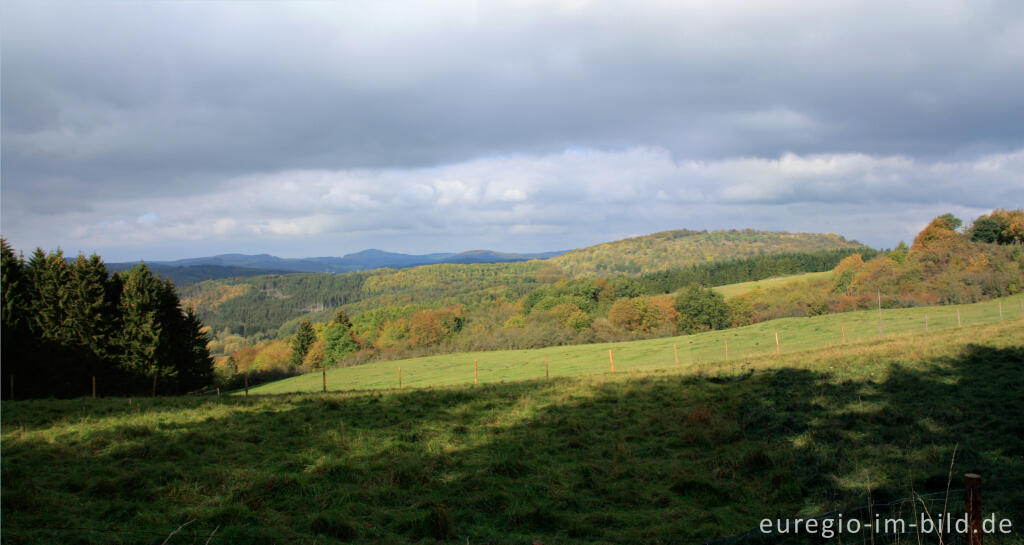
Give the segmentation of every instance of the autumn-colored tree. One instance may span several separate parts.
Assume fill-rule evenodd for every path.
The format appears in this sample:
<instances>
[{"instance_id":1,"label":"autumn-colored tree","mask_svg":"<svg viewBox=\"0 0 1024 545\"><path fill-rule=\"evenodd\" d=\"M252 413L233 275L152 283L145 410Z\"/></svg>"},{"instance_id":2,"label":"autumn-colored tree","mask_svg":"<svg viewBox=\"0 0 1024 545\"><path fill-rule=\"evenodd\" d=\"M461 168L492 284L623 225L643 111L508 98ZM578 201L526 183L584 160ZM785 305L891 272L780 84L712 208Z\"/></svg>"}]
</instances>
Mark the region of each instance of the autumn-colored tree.
<instances>
[{"instance_id":1,"label":"autumn-colored tree","mask_svg":"<svg viewBox=\"0 0 1024 545\"><path fill-rule=\"evenodd\" d=\"M409 323L409 342L411 346L425 346L437 344L449 338L460 331L465 323L466 313L465 307L459 306L452 306L414 314Z\"/></svg>"},{"instance_id":2,"label":"autumn-colored tree","mask_svg":"<svg viewBox=\"0 0 1024 545\"><path fill-rule=\"evenodd\" d=\"M951 214L946 213L933 219L914 239L914 249L919 250L929 245L954 238L958 236L956 230L963 222Z\"/></svg>"},{"instance_id":3,"label":"autumn-colored tree","mask_svg":"<svg viewBox=\"0 0 1024 545\"><path fill-rule=\"evenodd\" d=\"M323 339L318 339L310 346L302 362L303 367L307 369L316 369L322 367L326 356L326 352L325 348L326 344Z\"/></svg>"}]
</instances>

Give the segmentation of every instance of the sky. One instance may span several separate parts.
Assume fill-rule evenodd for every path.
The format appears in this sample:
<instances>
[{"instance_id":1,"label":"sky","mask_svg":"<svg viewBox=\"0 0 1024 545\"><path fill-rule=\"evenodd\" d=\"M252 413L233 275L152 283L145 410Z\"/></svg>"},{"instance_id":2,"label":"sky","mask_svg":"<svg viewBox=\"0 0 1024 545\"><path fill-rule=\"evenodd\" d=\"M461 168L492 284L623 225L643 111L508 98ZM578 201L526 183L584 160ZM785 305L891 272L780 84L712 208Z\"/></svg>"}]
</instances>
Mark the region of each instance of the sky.
<instances>
[{"instance_id":1,"label":"sky","mask_svg":"<svg viewBox=\"0 0 1024 545\"><path fill-rule=\"evenodd\" d=\"M933 217L949 211L968 221L993 209L1024 207L1024 2L998 1L820 2L609 2L566 1L312 2L232 1L57 2L6 0L0 8L0 232L16 248L98 253L107 261L172 259L226 253L268 253L284 257L337 256L367 248L414 253L484 249L524 252L567 249L669 229L757 229L836 233L879 248L910 240Z\"/></svg>"}]
</instances>

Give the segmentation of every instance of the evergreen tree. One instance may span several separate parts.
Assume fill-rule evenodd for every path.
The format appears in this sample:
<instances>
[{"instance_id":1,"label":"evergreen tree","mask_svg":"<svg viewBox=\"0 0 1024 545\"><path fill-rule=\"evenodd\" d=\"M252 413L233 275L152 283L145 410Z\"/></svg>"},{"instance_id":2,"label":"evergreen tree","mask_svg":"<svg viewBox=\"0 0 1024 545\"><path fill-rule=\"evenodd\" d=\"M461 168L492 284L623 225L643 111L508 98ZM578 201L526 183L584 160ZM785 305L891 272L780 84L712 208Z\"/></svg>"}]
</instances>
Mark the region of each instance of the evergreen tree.
<instances>
[{"instance_id":1,"label":"evergreen tree","mask_svg":"<svg viewBox=\"0 0 1024 545\"><path fill-rule=\"evenodd\" d=\"M0 357L3 381L2 388L3 398L8 399L11 394L10 384L12 376L23 382L29 378L25 364L30 351L31 337L26 311L28 304L28 280L25 273L25 263L20 257L16 257L13 250L5 239L0 239L0 313Z\"/></svg>"},{"instance_id":2,"label":"evergreen tree","mask_svg":"<svg viewBox=\"0 0 1024 545\"><path fill-rule=\"evenodd\" d=\"M344 310L339 309L333 321L327 328L324 334L325 346L325 360L324 365L335 365L346 355L357 350L358 346L353 334L351 322Z\"/></svg>"},{"instance_id":3,"label":"evergreen tree","mask_svg":"<svg viewBox=\"0 0 1024 545\"><path fill-rule=\"evenodd\" d=\"M155 279L146 265L142 263L134 267L121 276L122 294L119 304L122 326L119 342L121 354L121 368L127 374L125 387L131 391L144 392L149 380L155 375L160 375L158 357L165 329L159 319L160 293L160 282Z\"/></svg>"},{"instance_id":4,"label":"evergreen tree","mask_svg":"<svg viewBox=\"0 0 1024 545\"><path fill-rule=\"evenodd\" d=\"M182 392L189 392L208 385L213 381L213 360L207 348L209 340L202 324L192 309L188 308L183 316L184 334L181 344L177 348L183 356L178 369L178 390Z\"/></svg>"},{"instance_id":5,"label":"evergreen tree","mask_svg":"<svg viewBox=\"0 0 1024 545\"><path fill-rule=\"evenodd\" d=\"M66 313L69 340L73 349L81 355L83 360L83 370L94 376L106 377L114 372L118 350L113 349L113 339L119 320L117 315L116 296L111 289L111 283L108 271L98 256L94 254L89 259L80 254L70 268L66 290L68 294Z\"/></svg>"},{"instance_id":6,"label":"evergreen tree","mask_svg":"<svg viewBox=\"0 0 1024 545\"><path fill-rule=\"evenodd\" d=\"M312 324L309 320L303 320L299 325L298 330L292 341L292 348L291 365L300 367L310 348L317 339Z\"/></svg>"}]
</instances>

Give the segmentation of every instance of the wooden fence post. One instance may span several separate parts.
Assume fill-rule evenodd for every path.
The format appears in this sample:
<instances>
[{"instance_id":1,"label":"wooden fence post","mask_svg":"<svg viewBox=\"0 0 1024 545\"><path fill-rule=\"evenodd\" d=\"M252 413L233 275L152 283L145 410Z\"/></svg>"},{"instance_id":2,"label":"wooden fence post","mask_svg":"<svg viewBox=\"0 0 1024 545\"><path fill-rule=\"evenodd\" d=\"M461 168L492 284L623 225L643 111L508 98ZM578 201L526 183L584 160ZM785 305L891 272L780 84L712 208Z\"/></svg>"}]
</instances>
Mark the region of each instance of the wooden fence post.
<instances>
[{"instance_id":1,"label":"wooden fence post","mask_svg":"<svg viewBox=\"0 0 1024 545\"><path fill-rule=\"evenodd\" d=\"M777 347L777 355L780 354L780 345L778 332L776 329L775 334L775 339Z\"/></svg>"},{"instance_id":2,"label":"wooden fence post","mask_svg":"<svg viewBox=\"0 0 1024 545\"><path fill-rule=\"evenodd\" d=\"M882 316L881 307L880 292L879 288L877 298L878 296L878 324L879 338L883 337L882 336Z\"/></svg>"},{"instance_id":3,"label":"wooden fence post","mask_svg":"<svg viewBox=\"0 0 1024 545\"><path fill-rule=\"evenodd\" d=\"M478 361L475 357L474 362L474 384L478 384Z\"/></svg>"},{"instance_id":4,"label":"wooden fence post","mask_svg":"<svg viewBox=\"0 0 1024 545\"><path fill-rule=\"evenodd\" d=\"M678 347L677 343L674 343L674 353L675 363L676 367L679 367L680 363L679 364Z\"/></svg>"},{"instance_id":5,"label":"wooden fence post","mask_svg":"<svg viewBox=\"0 0 1024 545\"><path fill-rule=\"evenodd\" d=\"M326 380L326 366L322 364L322 389L323 393L327 393Z\"/></svg>"},{"instance_id":6,"label":"wooden fence post","mask_svg":"<svg viewBox=\"0 0 1024 545\"><path fill-rule=\"evenodd\" d=\"M92 390L92 399L96 399L96 378L94 374L91 378Z\"/></svg>"},{"instance_id":7,"label":"wooden fence post","mask_svg":"<svg viewBox=\"0 0 1024 545\"><path fill-rule=\"evenodd\" d=\"M615 372L614 362L612 350L613 349L609 349L609 356L611 368L611 372Z\"/></svg>"},{"instance_id":8,"label":"wooden fence post","mask_svg":"<svg viewBox=\"0 0 1024 545\"><path fill-rule=\"evenodd\" d=\"M545 355L545 360L546 376L546 380L550 380L549 360L549 359L548 355Z\"/></svg>"},{"instance_id":9,"label":"wooden fence post","mask_svg":"<svg viewBox=\"0 0 1024 545\"><path fill-rule=\"evenodd\" d=\"M218 398L219 396L220 398L221 392L220 394L220 390L219 386L216 390Z\"/></svg>"},{"instance_id":10,"label":"wooden fence post","mask_svg":"<svg viewBox=\"0 0 1024 545\"><path fill-rule=\"evenodd\" d=\"M966 511L968 519L968 545L983 545L981 497L981 476L974 473L966 473L964 477L966 492L965 503L966 501Z\"/></svg>"}]
</instances>

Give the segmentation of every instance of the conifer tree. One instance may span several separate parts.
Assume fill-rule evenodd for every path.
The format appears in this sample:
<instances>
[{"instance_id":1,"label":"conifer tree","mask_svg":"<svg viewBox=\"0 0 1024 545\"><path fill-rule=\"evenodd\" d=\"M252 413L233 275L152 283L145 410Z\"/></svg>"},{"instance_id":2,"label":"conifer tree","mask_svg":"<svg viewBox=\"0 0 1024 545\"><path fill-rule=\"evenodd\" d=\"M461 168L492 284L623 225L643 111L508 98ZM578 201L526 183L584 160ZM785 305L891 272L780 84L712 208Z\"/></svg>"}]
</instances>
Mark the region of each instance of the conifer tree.
<instances>
[{"instance_id":1,"label":"conifer tree","mask_svg":"<svg viewBox=\"0 0 1024 545\"><path fill-rule=\"evenodd\" d=\"M301 366L305 357L313 343L317 340L315 332L311 323L309 320L303 320L299 325L298 330L292 341L292 354L290 363L294 366Z\"/></svg>"},{"instance_id":2,"label":"conifer tree","mask_svg":"<svg viewBox=\"0 0 1024 545\"><path fill-rule=\"evenodd\" d=\"M0 357L3 381L2 388L3 398L8 399L11 394L10 384L12 375L22 381L28 378L24 364L29 350L31 336L26 313L28 302L28 280L25 275L25 264L23 259L15 256L14 252L5 239L0 239L0 315Z\"/></svg>"},{"instance_id":3,"label":"conifer tree","mask_svg":"<svg viewBox=\"0 0 1024 545\"><path fill-rule=\"evenodd\" d=\"M126 377L130 384L126 385L130 390L143 391L147 378L159 373L158 357L164 333L163 324L159 322L160 284L153 276L145 263L135 266L120 277L122 285L122 294L119 305L122 327L119 342L121 353L121 367L130 376Z\"/></svg>"}]
</instances>

